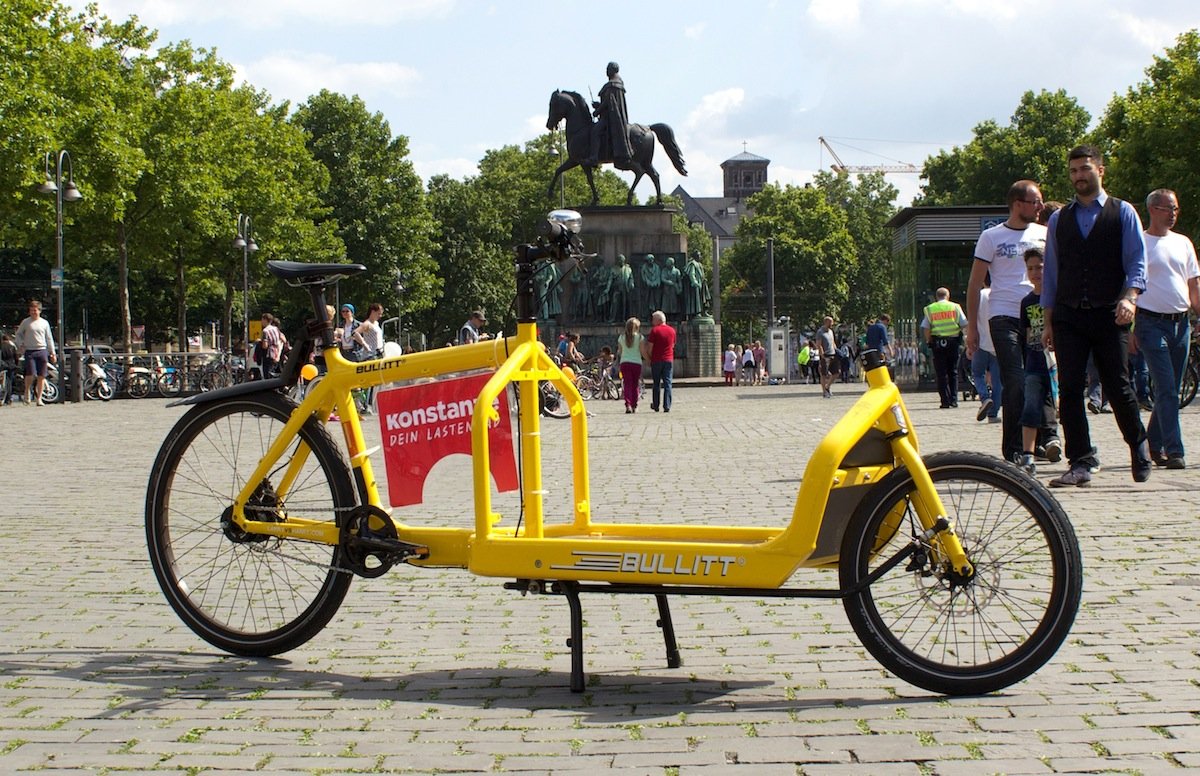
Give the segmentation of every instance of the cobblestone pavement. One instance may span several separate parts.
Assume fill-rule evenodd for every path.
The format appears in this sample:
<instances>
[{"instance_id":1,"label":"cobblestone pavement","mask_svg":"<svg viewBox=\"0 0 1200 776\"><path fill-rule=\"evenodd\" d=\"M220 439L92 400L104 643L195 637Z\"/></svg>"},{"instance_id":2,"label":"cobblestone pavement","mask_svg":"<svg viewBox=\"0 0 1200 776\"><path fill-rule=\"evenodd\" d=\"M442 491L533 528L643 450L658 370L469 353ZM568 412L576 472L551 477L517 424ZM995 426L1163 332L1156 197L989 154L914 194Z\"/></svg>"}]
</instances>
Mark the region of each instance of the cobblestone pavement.
<instances>
[{"instance_id":1,"label":"cobblestone pavement","mask_svg":"<svg viewBox=\"0 0 1200 776\"><path fill-rule=\"evenodd\" d=\"M1200 506L1196 469L1156 472L1144 486L1131 483L1127 454L1110 416L1091 418L1105 466L1090 488L1057 492L1081 537L1085 562L1085 601L1067 643L1041 672L1002 693L952 700L917 690L883 671L860 646L837 602L693 597L672 600L684 667L666 669L653 601L635 597L585 596L587 690L568 692L567 609L561 597L522 597L464 572L400 568L377 580L356 580L339 616L309 644L272 660L241 659L213 650L180 623L157 588L145 553L142 512L147 474L158 446L181 410L148 400L0 410L6 516L0 526L0 772L329 774L435 772L553 773L616 770L637 774L1019 773L1084 772L1171 773L1200 768ZM811 385L738 388L686 386L678 388L673 413L624 415L619 402L589 402L594 512L598 519L777 524L789 517L799 477L816 440L850 404L856 388L842 385L830 401ZM975 423L973 407L938 411L934 393L907 396L923 450L999 450L999 426ZM471 523L462 462L446 462L428 481L425 507L400 510L403 520ZM566 422L544 422L550 504L566 504ZM1184 410L1185 437L1200 464L1200 410ZM799 583L834 585L827 572L803 571ZM1064 471L1062 464L1043 466L1044 479Z\"/></svg>"}]
</instances>

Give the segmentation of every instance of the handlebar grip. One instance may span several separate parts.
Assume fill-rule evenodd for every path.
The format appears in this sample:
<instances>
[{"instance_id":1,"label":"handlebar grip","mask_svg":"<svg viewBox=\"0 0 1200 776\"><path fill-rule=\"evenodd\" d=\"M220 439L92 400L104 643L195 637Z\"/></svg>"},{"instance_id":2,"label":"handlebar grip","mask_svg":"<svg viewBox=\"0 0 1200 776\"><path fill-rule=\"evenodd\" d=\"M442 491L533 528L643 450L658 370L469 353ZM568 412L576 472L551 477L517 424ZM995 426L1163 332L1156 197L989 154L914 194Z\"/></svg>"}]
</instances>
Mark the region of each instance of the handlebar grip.
<instances>
[{"instance_id":1,"label":"handlebar grip","mask_svg":"<svg viewBox=\"0 0 1200 776\"><path fill-rule=\"evenodd\" d=\"M549 220L544 220L539 225L538 234L555 242L560 242L568 232L563 225Z\"/></svg>"}]
</instances>

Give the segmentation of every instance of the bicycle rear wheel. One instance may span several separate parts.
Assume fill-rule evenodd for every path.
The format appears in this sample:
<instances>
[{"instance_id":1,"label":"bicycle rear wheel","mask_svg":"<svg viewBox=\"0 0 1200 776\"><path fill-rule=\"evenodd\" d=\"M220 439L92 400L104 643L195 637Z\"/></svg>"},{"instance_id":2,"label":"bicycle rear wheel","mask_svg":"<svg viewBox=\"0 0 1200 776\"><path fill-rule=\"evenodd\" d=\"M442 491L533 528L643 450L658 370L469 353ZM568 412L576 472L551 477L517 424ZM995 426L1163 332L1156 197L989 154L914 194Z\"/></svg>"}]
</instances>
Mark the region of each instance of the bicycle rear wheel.
<instances>
[{"instance_id":1,"label":"bicycle rear wheel","mask_svg":"<svg viewBox=\"0 0 1200 776\"><path fill-rule=\"evenodd\" d=\"M170 432L155 462L146 502L146 533L151 562L158 581L172 607L190 629L216 647L239 655L269 656L294 648L316 635L336 613L348 590L352 575L342 570L340 547L243 533L230 519L233 500L296 406L278 393L262 392L224 402L201 404L189 411ZM335 522L356 503L346 460L321 424L312 418L302 426L297 440L259 487L248 509L260 520L286 520L288 515ZM297 455L305 457L300 473L286 494L278 494L279 479Z\"/></svg>"},{"instance_id":2,"label":"bicycle rear wheel","mask_svg":"<svg viewBox=\"0 0 1200 776\"><path fill-rule=\"evenodd\" d=\"M1076 537L1065 513L1042 484L1012 466L982 454L946 453L927 457L926 465L975 572L969 580L958 579L940 563L935 549L919 537L923 530L914 505L920 498L909 472L901 467L880 480L865 497L850 522L843 540L840 570L842 589L858 584L903 548L916 542L920 551L844 602L848 618L865 647L887 669L910 684L947 695L973 695L1002 689L1029 676L1051 658L1066 638L1079 605L1082 586L1081 558Z\"/></svg>"},{"instance_id":3,"label":"bicycle rear wheel","mask_svg":"<svg viewBox=\"0 0 1200 776\"><path fill-rule=\"evenodd\" d=\"M1193 401L1200 386L1200 363L1189 359L1189 362L1185 365L1183 379L1181 383L1179 402L1180 409L1185 407Z\"/></svg>"}]
</instances>

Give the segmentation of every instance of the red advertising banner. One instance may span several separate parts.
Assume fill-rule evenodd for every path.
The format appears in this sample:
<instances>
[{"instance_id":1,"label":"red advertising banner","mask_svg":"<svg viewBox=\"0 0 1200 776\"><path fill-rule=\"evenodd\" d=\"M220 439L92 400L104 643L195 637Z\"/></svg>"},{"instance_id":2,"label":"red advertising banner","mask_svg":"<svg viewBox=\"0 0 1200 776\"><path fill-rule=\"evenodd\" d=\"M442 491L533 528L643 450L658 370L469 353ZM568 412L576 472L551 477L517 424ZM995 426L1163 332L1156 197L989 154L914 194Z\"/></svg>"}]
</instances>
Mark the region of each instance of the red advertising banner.
<instances>
[{"instance_id":1,"label":"red advertising banner","mask_svg":"<svg viewBox=\"0 0 1200 776\"><path fill-rule=\"evenodd\" d=\"M424 480L437 462L452 454L471 455L471 420L476 400L490 373L414 385L380 392L377 400L390 502L392 506L406 506L423 502ZM514 491L518 486L516 464L513 450L510 411L502 396L493 406L499 411L499 421L491 423L488 430L490 470L499 492Z\"/></svg>"}]
</instances>

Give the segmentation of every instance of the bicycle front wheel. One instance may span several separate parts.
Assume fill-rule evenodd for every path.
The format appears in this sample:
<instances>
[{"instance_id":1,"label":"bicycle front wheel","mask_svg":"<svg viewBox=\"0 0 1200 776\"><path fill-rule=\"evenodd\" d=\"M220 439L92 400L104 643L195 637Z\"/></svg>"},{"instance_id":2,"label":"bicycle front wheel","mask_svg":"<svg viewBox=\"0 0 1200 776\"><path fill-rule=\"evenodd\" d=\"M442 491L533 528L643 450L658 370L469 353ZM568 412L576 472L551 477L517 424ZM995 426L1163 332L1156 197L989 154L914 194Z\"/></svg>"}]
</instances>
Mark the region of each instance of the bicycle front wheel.
<instances>
[{"instance_id":1,"label":"bicycle front wheel","mask_svg":"<svg viewBox=\"0 0 1200 776\"><path fill-rule=\"evenodd\" d=\"M159 584L171 605L187 626L215 647L240 655L269 656L297 647L316 635L336 613L348 590L352 575L340 568L341 550L337 546L244 533L231 520L232 502L297 405L277 393L263 392L228 401L197 405L171 430L155 462L146 501L146 533L151 562ZM297 440L258 487L247 509L260 520L285 521L291 516L335 522L356 503L346 460L322 425L312 417L301 427ZM301 461L299 473L285 493L276 491L285 472L294 461Z\"/></svg>"},{"instance_id":2,"label":"bicycle front wheel","mask_svg":"<svg viewBox=\"0 0 1200 776\"><path fill-rule=\"evenodd\" d=\"M542 382L539 389L540 393L541 410L546 416L562 419L570 417L570 409L566 400L551 382Z\"/></svg>"},{"instance_id":3,"label":"bicycle front wheel","mask_svg":"<svg viewBox=\"0 0 1200 776\"><path fill-rule=\"evenodd\" d=\"M1081 558L1076 538L1066 514L1042 484L1015 468L982 454L944 453L927 457L927 469L975 571L970 579L958 578L939 562L936 549L920 537L923 531L916 509L921 498L908 471L901 467L880 480L868 493L848 525L843 541L840 569L842 589L855 586L900 551L915 542L919 551L864 589L843 599L848 618L863 644L882 665L903 680L928 690L949 695L973 695L999 690L1026 678L1051 658L1067 636L1079 605L1082 586Z\"/></svg>"},{"instance_id":4,"label":"bicycle front wheel","mask_svg":"<svg viewBox=\"0 0 1200 776\"><path fill-rule=\"evenodd\" d=\"M129 396L135 398L143 398L149 395L152 386L150 378L148 375L140 373L130 374L126 387L126 390Z\"/></svg>"},{"instance_id":5,"label":"bicycle front wheel","mask_svg":"<svg viewBox=\"0 0 1200 776\"><path fill-rule=\"evenodd\" d=\"M576 379L576 388L584 399L594 399L598 396L599 387L595 379L587 375L582 375Z\"/></svg>"},{"instance_id":6,"label":"bicycle front wheel","mask_svg":"<svg viewBox=\"0 0 1200 776\"><path fill-rule=\"evenodd\" d=\"M157 390L164 396L171 397L178 395L182 391L183 385L183 376L181 372L175 371L165 372L158 376L156 383Z\"/></svg>"}]
</instances>

